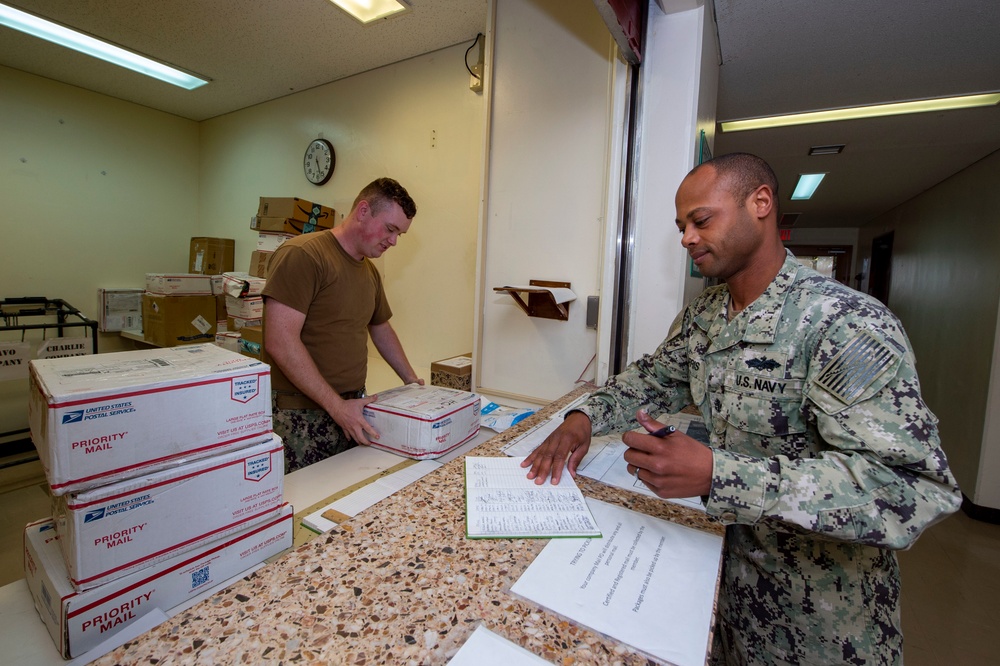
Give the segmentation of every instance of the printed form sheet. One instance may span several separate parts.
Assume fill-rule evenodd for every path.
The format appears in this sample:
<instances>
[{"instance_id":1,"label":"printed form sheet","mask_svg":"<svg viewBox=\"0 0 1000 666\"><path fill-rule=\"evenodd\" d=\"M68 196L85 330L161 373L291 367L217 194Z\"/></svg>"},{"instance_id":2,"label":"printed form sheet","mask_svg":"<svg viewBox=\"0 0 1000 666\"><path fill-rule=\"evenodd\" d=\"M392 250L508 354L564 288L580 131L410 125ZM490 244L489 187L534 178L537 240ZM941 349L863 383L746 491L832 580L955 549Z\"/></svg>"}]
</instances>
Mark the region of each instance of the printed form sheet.
<instances>
[{"instance_id":1,"label":"printed form sheet","mask_svg":"<svg viewBox=\"0 0 1000 666\"><path fill-rule=\"evenodd\" d=\"M627 464L623 456L627 448L619 434L594 437L587 454L578 467L577 473L604 483L651 497L657 497L647 486L627 472ZM563 414L580 401L578 401L559 414L537 426L509 444L504 450L505 455L525 457L541 444L562 423ZM682 432L705 444L709 443L708 433L700 417L681 413L665 417L659 417L661 421L675 426ZM690 497L665 500L703 511L704 507L699 497Z\"/></svg>"},{"instance_id":2,"label":"printed form sheet","mask_svg":"<svg viewBox=\"0 0 1000 666\"><path fill-rule=\"evenodd\" d=\"M569 474L565 474L557 485L538 485L526 478L524 469L520 467L521 458L487 457L466 457L466 529L468 538L535 538L601 536L600 531L583 495Z\"/></svg>"},{"instance_id":3,"label":"printed form sheet","mask_svg":"<svg viewBox=\"0 0 1000 666\"><path fill-rule=\"evenodd\" d=\"M705 663L722 548L722 537L682 526L589 498L588 503L604 535L603 539L569 540L551 540L512 587L511 591L573 621L621 641L648 655L681 666Z\"/></svg>"}]
</instances>

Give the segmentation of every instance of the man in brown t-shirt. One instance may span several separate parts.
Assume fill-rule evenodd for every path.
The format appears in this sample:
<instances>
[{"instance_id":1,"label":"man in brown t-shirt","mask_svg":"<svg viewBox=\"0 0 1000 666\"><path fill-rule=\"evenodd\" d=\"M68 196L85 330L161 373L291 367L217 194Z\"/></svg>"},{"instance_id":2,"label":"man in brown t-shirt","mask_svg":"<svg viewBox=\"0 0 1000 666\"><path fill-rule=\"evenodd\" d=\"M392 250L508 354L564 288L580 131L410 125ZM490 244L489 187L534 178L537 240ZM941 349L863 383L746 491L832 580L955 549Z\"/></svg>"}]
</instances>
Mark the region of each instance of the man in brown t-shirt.
<instances>
[{"instance_id":1,"label":"man in brown t-shirt","mask_svg":"<svg viewBox=\"0 0 1000 666\"><path fill-rule=\"evenodd\" d=\"M413 370L389 321L392 315L378 270L368 259L380 257L410 226L417 208L405 189L393 179L383 177L367 185L356 198L349 216L333 230L301 235L283 243L270 259L265 290L265 346L272 361L274 430L284 441L286 473L303 467L379 436L376 430L364 419L363 408L377 396L365 396L368 337L404 383L424 383Z\"/></svg>"}]
</instances>

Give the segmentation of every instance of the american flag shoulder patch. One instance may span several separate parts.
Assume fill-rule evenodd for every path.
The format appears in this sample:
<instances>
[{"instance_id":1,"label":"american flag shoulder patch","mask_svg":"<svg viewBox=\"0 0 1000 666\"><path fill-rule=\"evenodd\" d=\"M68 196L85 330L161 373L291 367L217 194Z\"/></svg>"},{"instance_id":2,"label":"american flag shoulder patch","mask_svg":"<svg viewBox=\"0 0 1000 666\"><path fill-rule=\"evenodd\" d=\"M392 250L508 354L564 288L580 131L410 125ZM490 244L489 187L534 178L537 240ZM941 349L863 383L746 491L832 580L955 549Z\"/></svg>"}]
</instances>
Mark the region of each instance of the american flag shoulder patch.
<instances>
[{"instance_id":1,"label":"american flag shoulder patch","mask_svg":"<svg viewBox=\"0 0 1000 666\"><path fill-rule=\"evenodd\" d=\"M898 358L898 354L865 329L846 345L822 370L814 382L845 404L852 404Z\"/></svg>"}]
</instances>

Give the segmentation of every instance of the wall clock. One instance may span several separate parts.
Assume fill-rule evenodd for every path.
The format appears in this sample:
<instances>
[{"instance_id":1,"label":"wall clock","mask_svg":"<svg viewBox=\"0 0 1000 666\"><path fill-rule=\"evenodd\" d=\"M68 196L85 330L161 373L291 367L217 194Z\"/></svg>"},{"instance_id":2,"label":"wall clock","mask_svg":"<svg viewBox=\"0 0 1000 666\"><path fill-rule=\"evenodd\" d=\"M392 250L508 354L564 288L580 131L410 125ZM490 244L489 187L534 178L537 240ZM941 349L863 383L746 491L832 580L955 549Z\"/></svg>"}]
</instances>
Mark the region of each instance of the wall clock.
<instances>
[{"instance_id":1,"label":"wall clock","mask_svg":"<svg viewBox=\"0 0 1000 666\"><path fill-rule=\"evenodd\" d=\"M303 160L304 173L308 181L316 185L323 185L332 177L335 167L336 159L334 149L331 143L325 139L319 138L311 141L305 152Z\"/></svg>"}]
</instances>

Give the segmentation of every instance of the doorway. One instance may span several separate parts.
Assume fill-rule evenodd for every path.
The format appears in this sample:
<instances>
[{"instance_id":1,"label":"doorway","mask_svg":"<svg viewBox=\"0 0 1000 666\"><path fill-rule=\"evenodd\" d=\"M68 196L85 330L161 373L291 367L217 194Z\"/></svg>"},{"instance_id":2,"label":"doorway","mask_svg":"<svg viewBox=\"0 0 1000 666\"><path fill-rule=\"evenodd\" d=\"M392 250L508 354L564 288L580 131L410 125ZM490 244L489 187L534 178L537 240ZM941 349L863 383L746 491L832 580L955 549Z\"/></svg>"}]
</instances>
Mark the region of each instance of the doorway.
<instances>
[{"instance_id":1,"label":"doorway","mask_svg":"<svg viewBox=\"0 0 1000 666\"><path fill-rule=\"evenodd\" d=\"M823 274L833 278L845 285L850 286L850 276L852 260L852 245L793 245L789 244L785 246L794 255L799 262L814 269Z\"/></svg>"},{"instance_id":2,"label":"doorway","mask_svg":"<svg viewBox=\"0 0 1000 666\"><path fill-rule=\"evenodd\" d=\"M869 289L868 293L887 306L891 284L891 274L893 239L894 232L890 231L884 235L876 237L872 243Z\"/></svg>"}]
</instances>

